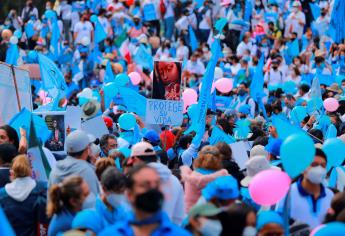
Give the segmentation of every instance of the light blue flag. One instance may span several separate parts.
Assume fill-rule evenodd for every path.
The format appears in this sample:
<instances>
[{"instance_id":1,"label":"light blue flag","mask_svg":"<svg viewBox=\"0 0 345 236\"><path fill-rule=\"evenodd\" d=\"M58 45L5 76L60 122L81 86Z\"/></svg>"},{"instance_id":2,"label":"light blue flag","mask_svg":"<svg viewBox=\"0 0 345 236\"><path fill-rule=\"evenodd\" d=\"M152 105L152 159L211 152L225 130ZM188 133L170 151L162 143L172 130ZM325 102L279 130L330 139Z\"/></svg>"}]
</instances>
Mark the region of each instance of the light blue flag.
<instances>
[{"instance_id":1,"label":"light blue flag","mask_svg":"<svg viewBox=\"0 0 345 236\"><path fill-rule=\"evenodd\" d=\"M28 39L30 39L35 33L34 26L32 22L30 21L26 24L25 28L25 32Z\"/></svg>"},{"instance_id":2,"label":"light blue flag","mask_svg":"<svg viewBox=\"0 0 345 236\"><path fill-rule=\"evenodd\" d=\"M192 51L195 51L198 47L198 41L195 35L193 28L190 26L188 27L189 35L190 44Z\"/></svg>"},{"instance_id":3,"label":"light blue flag","mask_svg":"<svg viewBox=\"0 0 345 236\"><path fill-rule=\"evenodd\" d=\"M211 49L212 56L207 66L206 71L203 77L202 82L201 90L199 95L198 108L198 114L195 121L190 128L191 129L196 131L196 135L193 139L193 144L198 147L201 143L205 131L206 115L207 108L209 97L210 99L211 93L212 83L214 79L214 73L217 62L221 53L220 40L217 38L215 38L212 44Z\"/></svg>"},{"instance_id":4,"label":"light blue flag","mask_svg":"<svg viewBox=\"0 0 345 236\"><path fill-rule=\"evenodd\" d=\"M197 9L203 6L204 0L194 0L194 3L196 3L196 7Z\"/></svg>"},{"instance_id":5,"label":"light blue flag","mask_svg":"<svg viewBox=\"0 0 345 236\"><path fill-rule=\"evenodd\" d=\"M11 44L10 42L10 45L6 52L6 63L16 66L17 65L17 61L19 57L19 52L17 44Z\"/></svg>"},{"instance_id":6,"label":"light blue flag","mask_svg":"<svg viewBox=\"0 0 345 236\"><path fill-rule=\"evenodd\" d=\"M236 142L236 139L230 135L227 134L222 130L216 126L212 129L212 133L210 139L209 137L209 141L210 145L215 145L219 142L224 142L228 144L230 144Z\"/></svg>"},{"instance_id":7,"label":"light blue flag","mask_svg":"<svg viewBox=\"0 0 345 236\"><path fill-rule=\"evenodd\" d=\"M299 47L298 39L296 39L293 41L288 43L288 55L292 58L298 56L300 52Z\"/></svg>"},{"instance_id":8,"label":"light blue flag","mask_svg":"<svg viewBox=\"0 0 345 236\"><path fill-rule=\"evenodd\" d=\"M332 38L335 42L336 43L341 43L343 39L344 41L345 35L345 29L344 25L345 19L345 13L344 15L345 9L345 1L343 0L335 0L333 6L333 11L331 16L330 27L330 32L329 33Z\"/></svg>"},{"instance_id":9,"label":"light blue flag","mask_svg":"<svg viewBox=\"0 0 345 236\"><path fill-rule=\"evenodd\" d=\"M110 61L108 61L106 67L104 79L104 83L114 82L115 78L114 74L113 73L112 67L111 66Z\"/></svg>"},{"instance_id":10,"label":"light blue flag","mask_svg":"<svg viewBox=\"0 0 345 236\"><path fill-rule=\"evenodd\" d=\"M27 138L29 138L30 134L30 127L31 119L33 119L34 126L37 133L37 137L41 139L42 143L43 142L47 141L51 134L51 132L48 128L43 118L37 115L33 114L25 108L24 108L10 120L9 125L14 128L17 132L20 137L20 129L21 127L25 129L27 133Z\"/></svg>"},{"instance_id":11,"label":"light blue flag","mask_svg":"<svg viewBox=\"0 0 345 236\"><path fill-rule=\"evenodd\" d=\"M326 134L325 140L333 138L336 138L337 136L337 131L336 127L332 124L331 123L328 127Z\"/></svg>"},{"instance_id":12,"label":"light blue flag","mask_svg":"<svg viewBox=\"0 0 345 236\"><path fill-rule=\"evenodd\" d=\"M284 140L286 138L290 135L301 132L305 132L303 130L293 125L288 122L283 120L279 117L278 116L274 116L270 119L272 119L272 123L273 125L277 130L278 136L279 138Z\"/></svg>"},{"instance_id":13,"label":"light blue flag","mask_svg":"<svg viewBox=\"0 0 345 236\"><path fill-rule=\"evenodd\" d=\"M246 139L247 139L248 135L250 131L250 124L249 120L245 119L240 119L236 121L234 130L235 136L236 138L241 140Z\"/></svg>"},{"instance_id":14,"label":"light blue flag","mask_svg":"<svg viewBox=\"0 0 345 236\"><path fill-rule=\"evenodd\" d=\"M220 18L215 24L214 28L219 32L223 31L222 30L228 22L227 18Z\"/></svg>"},{"instance_id":15,"label":"light blue flag","mask_svg":"<svg viewBox=\"0 0 345 236\"><path fill-rule=\"evenodd\" d=\"M102 60L102 54L99 49L98 44L96 44L90 55L90 59L96 63L101 64Z\"/></svg>"},{"instance_id":16,"label":"light blue flag","mask_svg":"<svg viewBox=\"0 0 345 236\"><path fill-rule=\"evenodd\" d=\"M105 38L106 40L107 35L102 25L98 19L98 17L95 24L95 30L94 35L95 33L95 42L98 43L104 40Z\"/></svg>"},{"instance_id":17,"label":"light blue flag","mask_svg":"<svg viewBox=\"0 0 345 236\"><path fill-rule=\"evenodd\" d=\"M313 3L310 2L309 4L314 20L316 20L319 16L320 18L321 13L321 9L320 8L318 5L319 4Z\"/></svg>"},{"instance_id":18,"label":"light blue flag","mask_svg":"<svg viewBox=\"0 0 345 236\"><path fill-rule=\"evenodd\" d=\"M251 16L253 8L252 1L253 0L246 0L245 3L244 16L244 20L248 22L249 21L250 21Z\"/></svg>"},{"instance_id":19,"label":"light blue flag","mask_svg":"<svg viewBox=\"0 0 345 236\"><path fill-rule=\"evenodd\" d=\"M145 21L149 21L156 20L157 18L155 6L153 3L146 3L146 5L145 3L143 7L144 19Z\"/></svg>"},{"instance_id":20,"label":"light blue flag","mask_svg":"<svg viewBox=\"0 0 345 236\"><path fill-rule=\"evenodd\" d=\"M310 98L322 99L321 89L319 79L318 77L315 77L312 82L311 88L310 91Z\"/></svg>"},{"instance_id":21,"label":"light blue flag","mask_svg":"<svg viewBox=\"0 0 345 236\"><path fill-rule=\"evenodd\" d=\"M141 117L145 117L146 111L146 98L134 90L129 88L124 87L120 87L119 86L118 91L123 100L123 102L129 112L134 112Z\"/></svg>"},{"instance_id":22,"label":"light blue flag","mask_svg":"<svg viewBox=\"0 0 345 236\"><path fill-rule=\"evenodd\" d=\"M55 62L58 59L59 55L59 46L60 32L58 24L56 17L53 17L51 21L52 21L52 32L51 41L50 50L53 56Z\"/></svg>"},{"instance_id":23,"label":"light blue flag","mask_svg":"<svg viewBox=\"0 0 345 236\"><path fill-rule=\"evenodd\" d=\"M305 51L307 48L309 44L309 42L305 35L302 35L302 51Z\"/></svg>"},{"instance_id":24,"label":"light blue flag","mask_svg":"<svg viewBox=\"0 0 345 236\"><path fill-rule=\"evenodd\" d=\"M65 82L64 77L59 69L54 62L44 55L40 53L38 53L38 60L42 82L42 88L47 91L51 95L53 99L56 99L59 95L63 93L67 90L67 86Z\"/></svg>"},{"instance_id":25,"label":"light blue flag","mask_svg":"<svg viewBox=\"0 0 345 236\"><path fill-rule=\"evenodd\" d=\"M140 45L136 53L135 54L133 59L136 64L148 69L153 70L153 58L151 54L149 53L148 52L144 45Z\"/></svg>"},{"instance_id":26,"label":"light blue flag","mask_svg":"<svg viewBox=\"0 0 345 236\"><path fill-rule=\"evenodd\" d=\"M0 228L0 235L13 236L15 236L16 235L13 230L4 212L0 206L0 223L1 221Z\"/></svg>"}]
</instances>

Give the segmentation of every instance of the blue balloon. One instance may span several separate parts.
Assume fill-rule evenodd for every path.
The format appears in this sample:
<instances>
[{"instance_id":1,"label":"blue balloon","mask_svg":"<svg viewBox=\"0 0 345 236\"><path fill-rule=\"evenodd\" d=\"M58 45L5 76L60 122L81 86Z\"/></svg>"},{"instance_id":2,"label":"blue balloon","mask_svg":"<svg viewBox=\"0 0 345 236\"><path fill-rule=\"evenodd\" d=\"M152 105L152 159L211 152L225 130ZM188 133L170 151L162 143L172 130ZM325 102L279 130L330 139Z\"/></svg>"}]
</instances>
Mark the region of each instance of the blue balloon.
<instances>
[{"instance_id":1,"label":"blue balloon","mask_svg":"<svg viewBox=\"0 0 345 236\"><path fill-rule=\"evenodd\" d=\"M133 129L136 123L136 119L134 115L129 113L125 113L120 116L118 122L121 129L125 130L129 130Z\"/></svg>"},{"instance_id":2,"label":"blue balloon","mask_svg":"<svg viewBox=\"0 0 345 236\"><path fill-rule=\"evenodd\" d=\"M325 153L327 157L327 167L328 171L331 167L336 167L340 166L343 162L345 158L345 145L343 141L337 138L330 138L325 141L322 148Z\"/></svg>"},{"instance_id":3,"label":"blue balloon","mask_svg":"<svg viewBox=\"0 0 345 236\"><path fill-rule=\"evenodd\" d=\"M79 97L78 100L80 106L81 106L85 104L90 100L84 97Z\"/></svg>"},{"instance_id":4,"label":"blue balloon","mask_svg":"<svg viewBox=\"0 0 345 236\"><path fill-rule=\"evenodd\" d=\"M299 132L300 133L293 134L287 137L281 146L280 152L280 156L284 169L288 174L291 178L295 178L300 174L313 162L315 154L315 149L313 140L305 133Z\"/></svg>"},{"instance_id":5,"label":"blue balloon","mask_svg":"<svg viewBox=\"0 0 345 236\"><path fill-rule=\"evenodd\" d=\"M97 21L97 16L96 15L92 15L90 18L90 21L94 23L98 22Z\"/></svg>"},{"instance_id":6,"label":"blue balloon","mask_svg":"<svg viewBox=\"0 0 345 236\"><path fill-rule=\"evenodd\" d=\"M17 30L14 32L14 36L16 36L19 40L22 36L22 34L21 30Z\"/></svg>"},{"instance_id":7,"label":"blue balloon","mask_svg":"<svg viewBox=\"0 0 345 236\"><path fill-rule=\"evenodd\" d=\"M296 108L295 106L291 112L290 116L293 123L296 124L300 124L307 115L307 112L306 107L300 106L296 106Z\"/></svg>"},{"instance_id":8,"label":"blue balloon","mask_svg":"<svg viewBox=\"0 0 345 236\"><path fill-rule=\"evenodd\" d=\"M345 231L345 224L341 222L333 222L327 224L318 230L314 235L315 236L343 236Z\"/></svg>"},{"instance_id":9,"label":"blue balloon","mask_svg":"<svg viewBox=\"0 0 345 236\"><path fill-rule=\"evenodd\" d=\"M129 76L127 74L123 73L116 75L115 82L116 85L121 86L125 86L130 80Z\"/></svg>"}]
</instances>

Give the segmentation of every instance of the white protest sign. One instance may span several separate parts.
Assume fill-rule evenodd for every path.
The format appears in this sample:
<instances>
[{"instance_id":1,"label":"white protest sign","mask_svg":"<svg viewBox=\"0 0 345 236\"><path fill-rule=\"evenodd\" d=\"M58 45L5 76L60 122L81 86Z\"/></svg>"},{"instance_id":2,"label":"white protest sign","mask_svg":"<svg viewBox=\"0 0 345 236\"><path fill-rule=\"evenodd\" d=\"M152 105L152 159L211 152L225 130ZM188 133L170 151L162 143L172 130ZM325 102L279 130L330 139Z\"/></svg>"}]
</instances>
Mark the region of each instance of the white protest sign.
<instances>
[{"instance_id":1,"label":"white protest sign","mask_svg":"<svg viewBox=\"0 0 345 236\"><path fill-rule=\"evenodd\" d=\"M65 118L66 126L70 128L72 131L77 129L81 129L81 117L82 111L81 107L77 106L68 106L67 105Z\"/></svg>"},{"instance_id":2,"label":"white protest sign","mask_svg":"<svg viewBox=\"0 0 345 236\"><path fill-rule=\"evenodd\" d=\"M232 156L236 163L237 163L241 170L246 169L245 164L248 159L248 152L247 154L248 145L243 141L239 141L241 142L237 142L230 144L230 146L232 150Z\"/></svg>"},{"instance_id":3,"label":"white protest sign","mask_svg":"<svg viewBox=\"0 0 345 236\"><path fill-rule=\"evenodd\" d=\"M154 99L147 99L146 112L146 118L145 120L147 124L151 124L172 125L181 125L183 118L183 102L181 101L164 100Z\"/></svg>"},{"instance_id":4,"label":"white protest sign","mask_svg":"<svg viewBox=\"0 0 345 236\"><path fill-rule=\"evenodd\" d=\"M109 132L106 126L102 117L100 116L98 116L96 117L86 121L81 124L81 129L87 133L90 134L94 135L96 138L100 138L105 134L109 134Z\"/></svg>"},{"instance_id":5,"label":"white protest sign","mask_svg":"<svg viewBox=\"0 0 345 236\"><path fill-rule=\"evenodd\" d=\"M21 69L17 68L14 68L14 74L15 72L19 100L20 100L21 108L25 108L24 107L30 111L34 110L33 109L32 100L31 86L29 72L26 70Z\"/></svg>"}]
</instances>

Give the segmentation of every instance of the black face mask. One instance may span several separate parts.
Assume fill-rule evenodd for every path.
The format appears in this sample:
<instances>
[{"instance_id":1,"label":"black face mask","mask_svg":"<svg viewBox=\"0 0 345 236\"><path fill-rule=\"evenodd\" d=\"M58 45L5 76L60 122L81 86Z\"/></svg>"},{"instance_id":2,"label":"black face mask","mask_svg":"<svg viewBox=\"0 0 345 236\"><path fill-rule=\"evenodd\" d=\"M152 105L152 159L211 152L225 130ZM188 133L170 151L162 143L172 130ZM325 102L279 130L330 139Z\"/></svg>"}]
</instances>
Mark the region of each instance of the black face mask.
<instances>
[{"instance_id":1,"label":"black face mask","mask_svg":"<svg viewBox=\"0 0 345 236\"><path fill-rule=\"evenodd\" d=\"M241 119L245 119L246 117L246 115L242 114L238 117Z\"/></svg>"},{"instance_id":2,"label":"black face mask","mask_svg":"<svg viewBox=\"0 0 345 236\"><path fill-rule=\"evenodd\" d=\"M137 209L138 209L148 213L154 213L159 211L162 207L164 198L162 193L157 189L150 189L150 190L144 193L137 195L134 204Z\"/></svg>"},{"instance_id":3,"label":"black face mask","mask_svg":"<svg viewBox=\"0 0 345 236\"><path fill-rule=\"evenodd\" d=\"M321 12L321 16L325 16L326 14L326 12Z\"/></svg>"}]
</instances>

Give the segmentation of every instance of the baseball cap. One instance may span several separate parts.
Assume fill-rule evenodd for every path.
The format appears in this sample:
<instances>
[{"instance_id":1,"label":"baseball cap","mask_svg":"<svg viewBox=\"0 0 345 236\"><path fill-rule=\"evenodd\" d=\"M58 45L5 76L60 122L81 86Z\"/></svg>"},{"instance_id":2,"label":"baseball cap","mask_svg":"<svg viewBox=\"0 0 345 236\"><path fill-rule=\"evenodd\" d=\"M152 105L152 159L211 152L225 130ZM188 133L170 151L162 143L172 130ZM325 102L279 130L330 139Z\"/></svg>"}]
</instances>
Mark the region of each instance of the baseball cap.
<instances>
[{"instance_id":1,"label":"baseball cap","mask_svg":"<svg viewBox=\"0 0 345 236\"><path fill-rule=\"evenodd\" d=\"M259 213L257 217L257 227L256 225L257 230L261 230L265 225L270 224L277 224L281 226L282 227L284 227L283 219L282 218L277 212L271 211L263 211Z\"/></svg>"},{"instance_id":2,"label":"baseball cap","mask_svg":"<svg viewBox=\"0 0 345 236\"><path fill-rule=\"evenodd\" d=\"M218 208L214 205L210 203L207 203L203 204L198 204L193 206L190 210L188 214L188 218L194 217L197 216L203 216L207 217L214 216L220 213L222 210Z\"/></svg>"},{"instance_id":3,"label":"baseball cap","mask_svg":"<svg viewBox=\"0 0 345 236\"><path fill-rule=\"evenodd\" d=\"M227 200L234 199L238 198L239 194L238 184L236 179L234 177L230 176L222 176L217 178L213 181L207 184L205 188L203 189L202 190L202 196L208 201L214 197L223 200Z\"/></svg>"},{"instance_id":4,"label":"baseball cap","mask_svg":"<svg viewBox=\"0 0 345 236\"><path fill-rule=\"evenodd\" d=\"M68 135L66 139L66 148L68 153L75 153L80 152L86 149L86 147L90 144L90 140L88 134L81 130L75 130Z\"/></svg>"},{"instance_id":5,"label":"baseball cap","mask_svg":"<svg viewBox=\"0 0 345 236\"><path fill-rule=\"evenodd\" d=\"M146 142L140 142L134 145L133 144L131 156L151 156L156 155L156 151L155 153L153 146L150 143Z\"/></svg>"},{"instance_id":6,"label":"baseball cap","mask_svg":"<svg viewBox=\"0 0 345 236\"><path fill-rule=\"evenodd\" d=\"M158 145L160 141L160 140L159 136L156 131L152 130L150 130L145 133L143 138L150 142L150 143L154 145Z\"/></svg>"}]
</instances>

